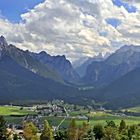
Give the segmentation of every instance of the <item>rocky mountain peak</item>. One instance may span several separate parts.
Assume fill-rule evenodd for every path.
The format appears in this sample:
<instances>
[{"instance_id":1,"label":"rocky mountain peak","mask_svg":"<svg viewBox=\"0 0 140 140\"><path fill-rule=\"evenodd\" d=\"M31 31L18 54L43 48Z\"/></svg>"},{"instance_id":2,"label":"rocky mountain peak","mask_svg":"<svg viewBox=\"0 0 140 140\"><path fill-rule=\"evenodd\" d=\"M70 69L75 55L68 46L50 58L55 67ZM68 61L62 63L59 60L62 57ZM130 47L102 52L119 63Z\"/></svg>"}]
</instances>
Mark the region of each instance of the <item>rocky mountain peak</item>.
<instances>
[{"instance_id":1,"label":"rocky mountain peak","mask_svg":"<svg viewBox=\"0 0 140 140\"><path fill-rule=\"evenodd\" d=\"M43 64L47 65L53 69L66 81L71 81L69 82L75 81L79 79L79 76L75 71L72 66L70 61L66 59L68 58L65 57L65 55L60 55L52 56L47 53L44 51L43 51L39 53L33 53L31 54L34 58L38 60Z\"/></svg>"},{"instance_id":2,"label":"rocky mountain peak","mask_svg":"<svg viewBox=\"0 0 140 140\"><path fill-rule=\"evenodd\" d=\"M8 45L8 44L4 36L0 36L0 47L7 47Z\"/></svg>"},{"instance_id":3,"label":"rocky mountain peak","mask_svg":"<svg viewBox=\"0 0 140 140\"><path fill-rule=\"evenodd\" d=\"M48 55L50 55L46 53L48 52L42 51L38 54L42 56L46 55L44 56Z\"/></svg>"}]
</instances>

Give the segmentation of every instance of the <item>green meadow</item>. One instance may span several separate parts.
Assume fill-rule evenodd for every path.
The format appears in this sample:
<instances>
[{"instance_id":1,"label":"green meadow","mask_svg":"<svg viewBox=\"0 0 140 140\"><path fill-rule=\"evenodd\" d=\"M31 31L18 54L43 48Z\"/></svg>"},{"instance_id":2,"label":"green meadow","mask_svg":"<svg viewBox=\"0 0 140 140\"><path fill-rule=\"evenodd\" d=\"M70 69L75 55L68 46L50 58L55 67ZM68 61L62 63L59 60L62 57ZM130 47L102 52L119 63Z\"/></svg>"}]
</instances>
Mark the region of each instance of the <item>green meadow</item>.
<instances>
[{"instance_id":1,"label":"green meadow","mask_svg":"<svg viewBox=\"0 0 140 140\"><path fill-rule=\"evenodd\" d=\"M78 116L81 115L89 117L89 122L88 122L90 126L92 126L96 124L100 124L105 125L106 123L106 121L114 121L118 126L121 120L125 120L128 125L136 124L140 124L140 117L126 116L117 116L113 115L110 113L106 113L101 111L95 112L89 112L85 110L81 110L79 111L75 111L70 113L70 118L66 118L62 124L61 126L63 127L67 127L69 124L72 118L75 118L77 125L81 125L83 122L87 122L87 120L83 119L79 119ZM20 123L25 115L30 114L35 114L35 112L31 111L27 110L29 109L23 108L21 109L20 107L4 106L0 106L0 115L6 116L5 117L6 121L10 123L14 122L16 123ZM47 117L42 117L42 123L43 121L43 120L47 119L51 125L56 126L58 126L64 118L65 117L60 117L50 116L52 117L45 116ZM134 108L132 108L131 110L135 111L136 109L138 110L139 108L132 109Z\"/></svg>"},{"instance_id":2,"label":"green meadow","mask_svg":"<svg viewBox=\"0 0 140 140\"><path fill-rule=\"evenodd\" d=\"M130 112L140 113L140 106L137 106L132 108L126 109Z\"/></svg>"},{"instance_id":3,"label":"green meadow","mask_svg":"<svg viewBox=\"0 0 140 140\"><path fill-rule=\"evenodd\" d=\"M121 121L121 120L125 120L125 121L128 125L139 124L140 124L140 117L136 117L124 116L116 116L108 113L100 112L96 112L96 114L86 114L88 117L89 115L90 120L89 118L89 122L88 122L91 127L95 125L96 124L100 124L105 125L106 123L106 121L114 121L116 125L119 125ZM60 123L64 118L63 117L59 118L61 117L46 117L43 119L47 119L51 125L53 125L58 126ZM67 127L68 125L71 121L71 119L70 118L66 118L64 122L63 122L61 126L63 127ZM77 125L82 125L83 122L87 122L87 120L75 118ZM74 114L75 116L76 112L70 114ZM83 112L84 116L85 114L85 112Z\"/></svg>"},{"instance_id":4,"label":"green meadow","mask_svg":"<svg viewBox=\"0 0 140 140\"><path fill-rule=\"evenodd\" d=\"M7 106L0 106L0 115L4 116L17 115L21 116L19 115L23 116L29 114L33 114L34 112L33 111L29 111L29 110L23 108L23 109L19 107Z\"/></svg>"}]
</instances>

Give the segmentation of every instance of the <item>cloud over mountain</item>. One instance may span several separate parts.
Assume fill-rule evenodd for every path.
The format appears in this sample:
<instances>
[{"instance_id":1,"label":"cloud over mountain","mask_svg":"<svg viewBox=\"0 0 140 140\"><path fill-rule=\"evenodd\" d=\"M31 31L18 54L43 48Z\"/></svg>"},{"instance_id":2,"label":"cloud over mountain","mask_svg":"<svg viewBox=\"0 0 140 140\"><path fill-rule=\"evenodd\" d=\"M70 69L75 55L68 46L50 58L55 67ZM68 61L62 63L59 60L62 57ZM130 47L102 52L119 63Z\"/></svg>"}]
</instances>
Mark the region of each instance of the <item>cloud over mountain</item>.
<instances>
[{"instance_id":1,"label":"cloud over mountain","mask_svg":"<svg viewBox=\"0 0 140 140\"><path fill-rule=\"evenodd\" d=\"M130 0L122 0L137 8L135 12L131 12L123 5L118 6L111 0L75 0L45 0L45 1L37 5L26 13L22 14L21 17L22 19L20 23L16 23L14 24L7 20L3 18L0 19L0 33L6 36L9 42L16 44L19 48L28 49L33 51L37 51L44 50L52 54L64 54L72 61L82 57L88 56L92 56L99 52L107 53L114 50L118 47L124 44L140 44L139 35L140 37L140 4L136 1L128 3ZM120 22L116 27L116 22Z\"/></svg>"}]
</instances>

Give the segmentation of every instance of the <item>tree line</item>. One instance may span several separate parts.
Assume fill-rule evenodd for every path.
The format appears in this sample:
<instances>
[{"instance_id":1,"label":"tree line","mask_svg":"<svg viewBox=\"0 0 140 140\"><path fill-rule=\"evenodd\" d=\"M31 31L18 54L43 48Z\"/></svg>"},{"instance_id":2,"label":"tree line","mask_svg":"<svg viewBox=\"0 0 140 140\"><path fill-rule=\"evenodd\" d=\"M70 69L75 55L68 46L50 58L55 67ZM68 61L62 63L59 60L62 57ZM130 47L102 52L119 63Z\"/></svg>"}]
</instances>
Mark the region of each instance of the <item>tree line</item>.
<instances>
[{"instance_id":1,"label":"tree line","mask_svg":"<svg viewBox=\"0 0 140 140\"><path fill-rule=\"evenodd\" d=\"M114 121L106 121L106 125L97 124L93 126L89 126L89 124L85 122L80 126L75 123L77 122L73 119L70 123L67 129L66 130L62 129L63 130L57 130L55 133L52 128L49 124L47 120L44 121L43 129L42 130L38 136L38 131L37 127L33 124L33 122L28 121L23 124L23 138L26 140L140 140L140 126L138 125L127 125L125 121L123 120L121 121L119 125L116 125ZM10 132L7 131L6 122L4 119L4 117L0 116L0 140L19 140L19 138L17 134L13 134L11 138L11 136Z\"/></svg>"}]
</instances>

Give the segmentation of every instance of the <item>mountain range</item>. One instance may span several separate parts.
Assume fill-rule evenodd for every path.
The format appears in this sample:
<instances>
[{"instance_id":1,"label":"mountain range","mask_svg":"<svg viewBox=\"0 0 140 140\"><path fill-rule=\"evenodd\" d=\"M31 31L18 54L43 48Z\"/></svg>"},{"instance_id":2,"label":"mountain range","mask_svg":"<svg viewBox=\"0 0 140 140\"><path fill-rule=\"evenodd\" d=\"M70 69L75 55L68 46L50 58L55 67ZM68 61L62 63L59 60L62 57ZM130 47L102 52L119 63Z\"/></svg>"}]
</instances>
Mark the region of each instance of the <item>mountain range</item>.
<instances>
[{"instance_id":1,"label":"mountain range","mask_svg":"<svg viewBox=\"0 0 140 140\"><path fill-rule=\"evenodd\" d=\"M0 103L7 102L14 100L28 99L29 100L34 99L38 100L39 99L55 99L64 97L66 99L68 94L69 95L68 97L73 96L72 92L73 93L75 92L75 88L66 85L64 81L60 75L53 69L48 66L49 65L44 65L38 60L31 56L31 52L27 51L22 51L24 50L19 49L12 45L8 45L8 44L3 36L1 37L0 38Z\"/></svg>"},{"instance_id":2,"label":"mountain range","mask_svg":"<svg viewBox=\"0 0 140 140\"><path fill-rule=\"evenodd\" d=\"M99 62L104 60L106 57L107 56L104 57L101 53L98 55L93 57L89 57L86 61L79 66L78 65L75 69L76 71L80 76L81 77L82 77L86 74L87 68L91 63L95 61Z\"/></svg>"},{"instance_id":3,"label":"mountain range","mask_svg":"<svg viewBox=\"0 0 140 140\"><path fill-rule=\"evenodd\" d=\"M89 99L89 98L93 99L97 102L100 102L105 103L105 107L112 109L118 109L131 107L140 105L140 85L139 87L140 79L140 67L129 72L123 76L118 79L114 81L110 84L107 86L101 88L93 89L86 91L86 95L85 98Z\"/></svg>"},{"instance_id":4,"label":"mountain range","mask_svg":"<svg viewBox=\"0 0 140 140\"><path fill-rule=\"evenodd\" d=\"M56 55L58 56L52 56L48 54L44 51L43 51L39 53L31 53L31 56L36 60L40 62L42 62L40 63L47 66L58 73L62 79L66 82L70 82L74 83L78 82L80 77L79 76L77 72L76 72L72 66L72 65L69 60L68 61L64 55L62 56Z\"/></svg>"},{"instance_id":5,"label":"mountain range","mask_svg":"<svg viewBox=\"0 0 140 140\"><path fill-rule=\"evenodd\" d=\"M131 45L129 46L124 46L117 50L115 53L111 54L108 58L103 61L94 61L89 65L88 65L86 73L83 78L83 82L84 80L87 85L97 86L100 87L105 86L109 84L115 80L116 80L127 73L139 67L140 65L140 46L137 46Z\"/></svg>"},{"instance_id":6,"label":"mountain range","mask_svg":"<svg viewBox=\"0 0 140 140\"><path fill-rule=\"evenodd\" d=\"M69 60L67 60L65 56L52 56L44 51L37 53L22 50L11 44L8 44L5 38L2 35L0 38L0 103L6 103L17 100L43 100L62 99L69 102L74 103L78 103L82 104L89 103L89 105L93 99L96 102L102 102L106 108L116 109L121 108L125 108L133 106L140 105L140 85L139 87L140 79L140 46L128 45L122 46L122 47L107 57L103 57L100 55L89 59L77 68L73 68L73 66Z\"/></svg>"}]
</instances>

